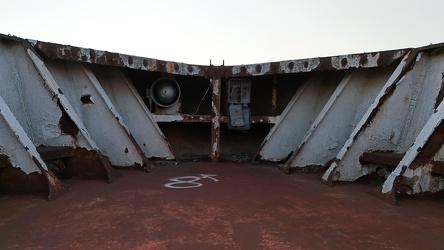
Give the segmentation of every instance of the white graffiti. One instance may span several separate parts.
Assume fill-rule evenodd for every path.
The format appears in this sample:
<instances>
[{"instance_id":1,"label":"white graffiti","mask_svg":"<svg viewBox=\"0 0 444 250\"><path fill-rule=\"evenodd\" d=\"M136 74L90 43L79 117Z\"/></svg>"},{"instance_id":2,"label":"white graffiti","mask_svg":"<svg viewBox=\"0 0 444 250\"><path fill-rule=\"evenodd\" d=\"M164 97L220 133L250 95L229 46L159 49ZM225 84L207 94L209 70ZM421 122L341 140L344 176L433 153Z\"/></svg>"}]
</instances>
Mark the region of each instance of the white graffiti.
<instances>
[{"instance_id":1,"label":"white graffiti","mask_svg":"<svg viewBox=\"0 0 444 250\"><path fill-rule=\"evenodd\" d=\"M218 182L219 180L213 177L217 176L215 175L201 174L198 176L186 176L168 179L173 182L165 184L165 187L170 188L182 189L185 188L195 188L200 187L204 184L197 182L198 181L202 179L210 179L214 181L214 182Z\"/></svg>"}]
</instances>

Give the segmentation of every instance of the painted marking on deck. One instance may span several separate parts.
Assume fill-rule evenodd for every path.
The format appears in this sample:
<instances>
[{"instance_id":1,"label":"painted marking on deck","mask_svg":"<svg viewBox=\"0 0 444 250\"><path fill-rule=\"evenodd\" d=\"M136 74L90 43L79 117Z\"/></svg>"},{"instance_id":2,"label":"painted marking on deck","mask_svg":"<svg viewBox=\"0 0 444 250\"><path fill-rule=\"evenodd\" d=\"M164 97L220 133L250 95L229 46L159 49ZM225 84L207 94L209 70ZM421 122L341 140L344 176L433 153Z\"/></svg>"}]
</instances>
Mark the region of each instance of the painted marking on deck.
<instances>
[{"instance_id":1,"label":"painted marking on deck","mask_svg":"<svg viewBox=\"0 0 444 250\"><path fill-rule=\"evenodd\" d=\"M217 176L215 175L201 174L198 176L185 176L168 179L173 182L171 182L164 185L165 187L170 188L182 189L185 188L197 188L203 186L203 184L196 181L198 181L202 179L210 179L214 181L214 182L218 182L219 180L213 177Z\"/></svg>"}]
</instances>

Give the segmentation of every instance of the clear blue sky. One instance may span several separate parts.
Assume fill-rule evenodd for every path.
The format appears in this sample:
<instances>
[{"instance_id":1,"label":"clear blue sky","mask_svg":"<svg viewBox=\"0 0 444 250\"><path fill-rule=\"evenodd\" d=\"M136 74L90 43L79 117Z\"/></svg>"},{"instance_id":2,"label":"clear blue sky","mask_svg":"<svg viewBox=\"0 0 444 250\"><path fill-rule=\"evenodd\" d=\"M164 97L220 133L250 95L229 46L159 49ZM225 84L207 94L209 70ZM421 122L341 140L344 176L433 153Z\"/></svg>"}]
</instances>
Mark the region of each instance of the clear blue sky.
<instances>
[{"instance_id":1,"label":"clear blue sky","mask_svg":"<svg viewBox=\"0 0 444 250\"><path fill-rule=\"evenodd\" d=\"M370 0L366 1L350 0L308 0L304 1L290 0L263 1L259 0L171 0L164 1L136 0L78 0L74 1L54 0L29 1L17 0L0 0L0 33L38 40L135 55L173 61L207 65L211 58L214 65L220 65L225 58L225 65L254 63L377 51L421 46L436 43L444 42L444 0Z\"/></svg>"}]
</instances>

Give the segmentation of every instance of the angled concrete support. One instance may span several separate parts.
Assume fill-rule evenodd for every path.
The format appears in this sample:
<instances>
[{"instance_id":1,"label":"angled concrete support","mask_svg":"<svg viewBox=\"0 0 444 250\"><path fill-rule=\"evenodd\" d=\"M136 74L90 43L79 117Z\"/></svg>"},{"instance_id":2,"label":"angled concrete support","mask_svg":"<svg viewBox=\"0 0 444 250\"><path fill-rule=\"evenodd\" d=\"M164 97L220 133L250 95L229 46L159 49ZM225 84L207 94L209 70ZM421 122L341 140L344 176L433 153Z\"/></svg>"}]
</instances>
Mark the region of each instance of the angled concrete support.
<instances>
[{"instance_id":1,"label":"angled concrete support","mask_svg":"<svg viewBox=\"0 0 444 250\"><path fill-rule=\"evenodd\" d=\"M94 74L119 113L122 117L129 130L146 157L155 159L168 160L172 160L176 159L165 136L163 134L154 119L151 113L148 109L132 84L124 75L120 70L103 67L92 67Z\"/></svg>"},{"instance_id":2,"label":"angled concrete support","mask_svg":"<svg viewBox=\"0 0 444 250\"><path fill-rule=\"evenodd\" d=\"M394 69L392 66L384 69L357 69L346 74L328 101L311 126L311 127L300 144L293 153L289 160L284 164L283 168L287 173L291 167L325 166L332 161L344 144L348 137L385 83Z\"/></svg>"},{"instance_id":3,"label":"angled concrete support","mask_svg":"<svg viewBox=\"0 0 444 250\"><path fill-rule=\"evenodd\" d=\"M327 77L324 75L314 73L307 82L301 85L287 106L282 113L279 121L274 126L264 140L254 160L277 161L282 161L289 157L301 142L303 138L318 115L341 80L341 77Z\"/></svg>"}]
</instances>

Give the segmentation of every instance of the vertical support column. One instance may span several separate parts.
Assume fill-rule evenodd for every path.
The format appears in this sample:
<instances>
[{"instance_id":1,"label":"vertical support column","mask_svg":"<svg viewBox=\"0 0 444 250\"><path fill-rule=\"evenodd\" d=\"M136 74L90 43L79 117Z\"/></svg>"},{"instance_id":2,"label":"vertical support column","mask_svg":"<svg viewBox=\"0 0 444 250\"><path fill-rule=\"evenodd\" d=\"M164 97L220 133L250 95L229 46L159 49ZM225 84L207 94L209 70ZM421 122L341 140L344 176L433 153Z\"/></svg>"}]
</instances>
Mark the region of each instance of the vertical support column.
<instances>
[{"instance_id":1,"label":"vertical support column","mask_svg":"<svg viewBox=\"0 0 444 250\"><path fill-rule=\"evenodd\" d=\"M212 144L211 153L211 162L218 162L220 153L220 111L221 99L220 95L221 89L221 78L216 78L214 79L210 79L212 87L212 111L211 134L211 146Z\"/></svg>"},{"instance_id":2,"label":"vertical support column","mask_svg":"<svg viewBox=\"0 0 444 250\"><path fill-rule=\"evenodd\" d=\"M272 96L272 111L271 109L272 116L274 116L276 115L277 99L277 79L276 74L273 79Z\"/></svg>"}]
</instances>

